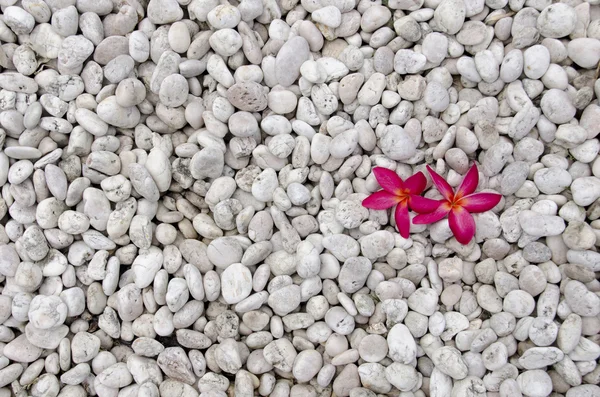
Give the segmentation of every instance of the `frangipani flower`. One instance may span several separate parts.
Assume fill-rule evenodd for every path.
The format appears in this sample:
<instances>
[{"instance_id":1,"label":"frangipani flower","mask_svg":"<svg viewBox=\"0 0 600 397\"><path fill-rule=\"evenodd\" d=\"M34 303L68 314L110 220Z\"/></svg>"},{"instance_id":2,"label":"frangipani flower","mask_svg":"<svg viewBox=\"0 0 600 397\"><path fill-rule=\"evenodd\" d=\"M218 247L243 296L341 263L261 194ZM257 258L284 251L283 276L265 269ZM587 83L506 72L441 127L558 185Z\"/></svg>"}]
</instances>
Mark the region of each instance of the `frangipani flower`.
<instances>
[{"instance_id":1,"label":"frangipani flower","mask_svg":"<svg viewBox=\"0 0 600 397\"><path fill-rule=\"evenodd\" d=\"M421 171L404 181L393 171L382 167L376 167L372 171L383 190L374 193L364 200L363 199L362 205L367 208L379 210L387 209L396 205L395 216L396 224L402 237L408 238L410 229L409 207L415 211L421 213L426 213L434 210L441 204L438 201L418 196L425 189L427 182L426 178Z\"/></svg>"},{"instance_id":2,"label":"frangipani flower","mask_svg":"<svg viewBox=\"0 0 600 397\"><path fill-rule=\"evenodd\" d=\"M427 165L428 172L429 172L435 185L444 198L438 202L438 208L431 212L424 214L417 215L413 220L413 224L428 224L436 222L448 215L449 223L450 228L459 243L467 245L474 236L476 228L474 220L471 213L480 213L490 210L498 204L502 196L495 193L473 193L478 185L479 179L478 171L476 165L473 165L465 177L458 189L455 193L450 185L438 174Z\"/></svg>"}]
</instances>

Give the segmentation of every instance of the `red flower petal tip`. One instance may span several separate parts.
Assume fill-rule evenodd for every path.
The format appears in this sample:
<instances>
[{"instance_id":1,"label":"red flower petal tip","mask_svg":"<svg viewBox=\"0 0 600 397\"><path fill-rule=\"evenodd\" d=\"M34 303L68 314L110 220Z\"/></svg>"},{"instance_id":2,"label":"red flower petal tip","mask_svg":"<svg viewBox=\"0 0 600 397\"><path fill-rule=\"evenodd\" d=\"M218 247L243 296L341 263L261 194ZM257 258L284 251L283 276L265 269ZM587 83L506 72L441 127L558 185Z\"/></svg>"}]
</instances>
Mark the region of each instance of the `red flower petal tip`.
<instances>
[{"instance_id":1,"label":"red flower petal tip","mask_svg":"<svg viewBox=\"0 0 600 397\"><path fill-rule=\"evenodd\" d=\"M380 186L386 191L392 194L396 194L404 188L404 184L401 178L393 171L389 169L382 167L376 167L373 169L373 173Z\"/></svg>"},{"instance_id":2,"label":"red flower petal tip","mask_svg":"<svg viewBox=\"0 0 600 397\"><path fill-rule=\"evenodd\" d=\"M502 197L500 194L483 192L484 193L474 193L462 198L463 199L459 200L461 206L468 211L472 213L479 213L484 212L490 210L496 206L500 201Z\"/></svg>"},{"instance_id":3,"label":"red flower petal tip","mask_svg":"<svg viewBox=\"0 0 600 397\"><path fill-rule=\"evenodd\" d=\"M367 208L379 210L387 209L392 207L398 203L398 197L395 195L386 191L382 190L374 193L362 201L362 205Z\"/></svg>"},{"instance_id":4,"label":"red flower petal tip","mask_svg":"<svg viewBox=\"0 0 600 397\"><path fill-rule=\"evenodd\" d=\"M476 229L475 222L472 215L467 210L462 207L458 207L450 212L448 220L450 228L458 242L466 246L471 241L475 234Z\"/></svg>"}]
</instances>

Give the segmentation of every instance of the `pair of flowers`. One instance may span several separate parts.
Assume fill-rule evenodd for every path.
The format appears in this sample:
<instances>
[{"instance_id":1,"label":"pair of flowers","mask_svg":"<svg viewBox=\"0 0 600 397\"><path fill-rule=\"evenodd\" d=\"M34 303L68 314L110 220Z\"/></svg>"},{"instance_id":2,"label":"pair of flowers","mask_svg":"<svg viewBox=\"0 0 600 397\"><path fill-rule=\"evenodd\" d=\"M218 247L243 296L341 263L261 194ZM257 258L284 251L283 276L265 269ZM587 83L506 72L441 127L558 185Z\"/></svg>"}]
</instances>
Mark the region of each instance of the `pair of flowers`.
<instances>
[{"instance_id":1,"label":"pair of flowers","mask_svg":"<svg viewBox=\"0 0 600 397\"><path fill-rule=\"evenodd\" d=\"M410 225L409 208L419 214L413 218L413 224L430 224L438 221L448 215L449 226L457 241L462 244L468 244L475 235L476 225L471 213L480 213L490 210L498 204L502 196L495 193L474 193L480 180L476 165L473 165L466 175L456 192L452 188L446 181L429 166L426 166L434 184L442 196L443 200L434 200L419 196L426 188L427 181L425 176L421 171L403 181L395 172L385 168L377 167L372 171L383 190L374 193L363 201L362 205L367 208L379 210L387 209L396 205L395 214L396 224L401 236L405 238L409 238Z\"/></svg>"}]
</instances>

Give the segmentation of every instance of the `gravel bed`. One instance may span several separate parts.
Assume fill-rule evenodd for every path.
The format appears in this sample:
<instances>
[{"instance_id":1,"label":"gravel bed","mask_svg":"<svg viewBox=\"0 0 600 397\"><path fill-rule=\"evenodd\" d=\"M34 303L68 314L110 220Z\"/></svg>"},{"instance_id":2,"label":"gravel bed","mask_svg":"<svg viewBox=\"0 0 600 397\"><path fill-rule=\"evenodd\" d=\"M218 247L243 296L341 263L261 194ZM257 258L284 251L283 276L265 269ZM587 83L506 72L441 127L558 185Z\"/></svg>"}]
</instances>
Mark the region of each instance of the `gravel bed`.
<instances>
[{"instance_id":1,"label":"gravel bed","mask_svg":"<svg viewBox=\"0 0 600 397\"><path fill-rule=\"evenodd\" d=\"M600 158L600 79L600 0L210 0L0 0L0 397L590 397L600 397ZM430 210L411 221L419 212L417 200L448 209L438 217ZM371 206L377 197L390 199L384 209Z\"/></svg>"}]
</instances>

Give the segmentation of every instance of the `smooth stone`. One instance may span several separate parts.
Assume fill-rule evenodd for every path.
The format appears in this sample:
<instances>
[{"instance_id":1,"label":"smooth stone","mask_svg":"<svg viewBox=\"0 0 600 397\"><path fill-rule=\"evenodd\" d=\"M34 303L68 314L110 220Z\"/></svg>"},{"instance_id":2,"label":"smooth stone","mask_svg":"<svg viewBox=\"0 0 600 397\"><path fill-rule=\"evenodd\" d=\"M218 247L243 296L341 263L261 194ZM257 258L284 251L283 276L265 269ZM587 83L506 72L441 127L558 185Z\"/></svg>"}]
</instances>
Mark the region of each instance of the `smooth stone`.
<instances>
[{"instance_id":1,"label":"smooth stone","mask_svg":"<svg viewBox=\"0 0 600 397\"><path fill-rule=\"evenodd\" d=\"M586 69L591 69L595 68L600 60L600 40L592 38L577 38L570 41L567 46L569 58L579 66Z\"/></svg>"},{"instance_id":2,"label":"smooth stone","mask_svg":"<svg viewBox=\"0 0 600 397\"><path fill-rule=\"evenodd\" d=\"M282 46L277 55L275 63L275 75L280 85L286 87L292 85L298 78L300 74L300 68L305 61L309 59L310 51L308 43L302 36L295 36L290 39Z\"/></svg>"},{"instance_id":3,"label":"smooth stone","mask_svg":"<svg viewBox=\"0 0 600 397\"><path fill-rule=\"evenodd\" d=\"M234 304L238 303L250 295L252 288L252 275L249 269L240 263L233 264L226 268L221 275L221 290L223 297L228 304Z\"/></svg>"}]
</instances>

